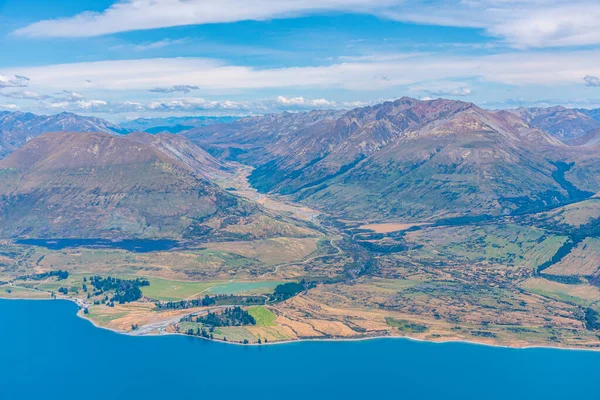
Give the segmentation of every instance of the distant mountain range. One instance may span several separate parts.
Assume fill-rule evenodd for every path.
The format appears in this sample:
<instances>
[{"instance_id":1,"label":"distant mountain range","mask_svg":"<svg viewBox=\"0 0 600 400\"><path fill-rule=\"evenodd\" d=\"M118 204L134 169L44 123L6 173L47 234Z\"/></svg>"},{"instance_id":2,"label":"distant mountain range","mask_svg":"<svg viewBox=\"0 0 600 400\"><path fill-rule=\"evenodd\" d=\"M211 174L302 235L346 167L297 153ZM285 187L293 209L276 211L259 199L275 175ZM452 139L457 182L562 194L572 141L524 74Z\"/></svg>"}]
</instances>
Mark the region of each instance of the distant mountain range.
<instances>
[{"instance_id":1,"label":"distant mountain range","mask_svg":"<svg viewBox=\"0 0 600 400\"><path fill-rule=\"evenodd\" d=\"M176 117L154 118L140 118L119 124L120 128L132 131L141 131L151 133L159 133L164 132L173 133L177 133L197 127L208 126L212 125L232 122L238 119L238 117L228 116L221 117L201 116L197 116L193 117Z\"/></svg>"},{"instance_id":2,"label":"distant mountain range","mask_svg":"<svg viewBox=\"0 0 600 400\"><path fill-rule=\"evenodd\" d=\"M122 128L102 119L93 117L85 117L70 113L64 112L59 114L47 116L18 112L0 112L0 158L8 154L26 143L30 140L46 132L56 132L60 131L79 132L95 132L118 133L127 133Z\"/></svg>"},{"instance_id":3,"label":"distant mountain range","mask_svg":"<svg viewBox=\"0 0 600 400\"><path fill-rule=\"evenodd\" d=\"M509 111L514 113L533 126L543 130L549 133L567 143L584 135L592 130L600 128L600 110L569 109L561 106L556 107L544 108L521 108Z\"/></svg>"},{"instance_id":4,"label":"distant mountain range","mask_svg":"<svg viewBox=\"0 0 600 400\"><path fill-rule=\"evenodd\" d=\"M140 131L154 134L164 132L177 133L197 127L234 121L237 117L173 117L146 119L142 118L122 123L118 125L96 117L88 117L66 112L48 116L29 113L0 111L0 159L34 138L46 132L103 132L113 134L125 134Z\"/></svg>"}]
</instances>

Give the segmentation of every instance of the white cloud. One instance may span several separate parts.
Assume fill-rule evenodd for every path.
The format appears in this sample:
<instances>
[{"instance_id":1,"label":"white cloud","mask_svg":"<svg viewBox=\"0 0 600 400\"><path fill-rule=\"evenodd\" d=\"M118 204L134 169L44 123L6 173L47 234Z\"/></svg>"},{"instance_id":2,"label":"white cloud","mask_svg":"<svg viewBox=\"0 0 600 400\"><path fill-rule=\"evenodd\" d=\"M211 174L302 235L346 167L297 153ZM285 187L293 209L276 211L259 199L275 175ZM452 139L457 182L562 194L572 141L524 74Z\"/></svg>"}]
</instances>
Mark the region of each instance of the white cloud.
<instances>
[{"instance_id":1,"label":"white cloud","mask_svg":"<svg viewBox=\"0 0 600 400\"><path fill-rule=\"evenodd\" d=\"M169 39L164 39L158 41L136 45L132 46L135 51L145 51L158 49L184 43L188 40L186 39L179 39L175 40Z\"/></svg>"},{"instance_id":2,"label":"white cloud","mask_svg":"<svg viewBox=\"0 0 600 400\"><path fill-rule=\"evenodd\" d=\"M77 92L64 90L51 96L54 101L59 102L73 102L80 101L85 99L83 95Z\"/></svg>"},{"instance_id":3,"label":"white cloud","mask_svg":"<svg viewBox=\"0 0 600 400\"><path fill-rule=\"evenodd\" d=\"M168 93L181 92L185 94L187 94L194 90L198 90L199 88L198 86L188 85L173 85L173 86L165 88L156 88L148 90L151 92L160 93Z\"/></svg>"},{"instance_id":4,"label":"white cloud","mask_svg":"<svg viewBox=\"0 0 600 400\"><path fill-rule=\"evenodd\" d=\"M478 0L424 1L406 2L404 6L389 9L384 12L385 17L401 21L437 25L478 28L483 29L488 35L500 38L512 46L521 48L544 47L554 47L595 44L600 43L600 9L596 0Z\"/></svg>"},{"instance_id":5,"label":"white cloud","mask_svg":"<svg viewBox=\"0 0 600 400\"><path fill-rule=\"evenodd\" d=\"M54 113L60 111L115 114L128 113L194 113L210 111L215 114L261 114L279 111L296 111L312 109L327 109L348 107L350 103L338 103L324 99L287 98L280 96L275 99L244 101L222 100L218 101L195 97L190 97L171 99L161 99L144 102L120 101L111 101L96 99L87 99L83 97L55 97L49 96L38 104L38 109L44 112ZM358 102L351 105L356 107L360 104Z\"/></svg>"},{"instance_id":6,"label":"white cloud","mask_svg":"<svg viewBox=\"0 0 600 400\"><path fill-rule=\"evenodd\" d=\"M159 49L185 43L189 41L189 38L175 39L171 39L167 38L161 40L150 42L145 42L137 44L124 44L116 45L110 48L112 50L132 50L137 52L141 52Z\"/></svg>"},{"instance_id":7,"label":"white cloud","mask_svg":"<svg viewBox=\"0 0 600 400\"><path fill-rule=\"evenodd\" d=\"M600 87L600 78L597 76L586 75L583 79L584 79L585 85L589 87Z\"/></svg>"},{"instance_id":8,"label":"white cloud","mask_svg":"<svg viewBox=\"0 0 600 400\"><path fill-rule=\"evenodd\" d=\"M277 96L277 102L285 106L295 106L303 108L306 107L308 108L313 107L335 107L337 103L323 99L318 99L310 100L303 97L287 98L283 96Z\"/></svg>"},{"instance_id":9,"label":"white cloud","mask_svg":"<svg viewBox=\"0 0 600 400\"><path fill-rule=\"evenodd\" d=\"M29 78L21 75L4 75L0 74L0 89L11 88L27 87L29 83Z\"/></svg>"},{"instance_id":10,"label":"white cloud","mask_svg":"<svg viewBox=\"0 0 600 400\"><path fill-rule=\"evenodd\" d=\"M456 97L469 96L473 94L473 90L466 84L461 82L454 82L450 81L448 82L441 81L437 82L430 82L423 84L412 86L408 90L415 92L422 92L426 94L430 97Z\"/></svg>"},{"instance_id":11,"label":"white cloud","mask_svg":"<svg viewBox=\"0 0 600 400\"><path fill-rule=\"evenodd\" d=\"M320 11L364 11L376 9L381 6L393 4L393 0L256 0L250 2L245 0L123 0L114 4L103 12L85 12L69 18L39 21L17 31L18 35L66 37L88 37L126 31L198 24L233 22L247 20L265 20L275 18L311 14Z\"/></svg>"},{"instance_id":12,"label":"white cloud","mask_svg":"<svg viewBox=\"0 0 600 400\"><path fill-rule=\"evenodd\" d=\"M533 52L520 52L481 56L461 56L416 54L391 60L374 58L368 61L345 62L321 66L260 69L246 66L229 65L217 60L192 58L149 59L109 61L55 65L8 70L4 72L25 74L31 78L31 87L39 91L48 90L61 90L66 87L78 91L88 92L109 90L115 92L146 91L150 88L167 88L182 85L197 87L207 94L220 94L242 91L283 88L332 88L356 91L375 91L434 81L472 80L518 86L535 85L579 85L586 75L600 76L600 50ZM459 88L457 94L467 94L467 90Z\"/></svg>"},{"instance_id":13,"label":"white cloud","mask_svg":"<svg viewBox=\"0 0 600 400\"><path fill-rule=\"evenodd\" d=\"M40 21L20 29L16 33L20 35L47 37L80 37L95 36L125 31L197 24L223 23L247 20L264 20L313 14L325 11L352 12L370 14L405 22L475 28L483 29L488 35L500 38L511 45L523 48L600 44L600 9L596 0L419 0L412 1L398 0L255 0L250 2L246 0L121 0L102 12L85 12L68 18Z\"/></svg>"},{"instance_id":14,"label":"white cloud","mask_svg":"<svg viewBox=\"0 0 600 400\"><path fill-rule=\"evenodd\" d=\"M30 91L15 91L17 92L0 93L3 97L14 99L27 100L41 100L49 98L50 96L40 94L36 92Z\"/></svg>"}]
</instances>

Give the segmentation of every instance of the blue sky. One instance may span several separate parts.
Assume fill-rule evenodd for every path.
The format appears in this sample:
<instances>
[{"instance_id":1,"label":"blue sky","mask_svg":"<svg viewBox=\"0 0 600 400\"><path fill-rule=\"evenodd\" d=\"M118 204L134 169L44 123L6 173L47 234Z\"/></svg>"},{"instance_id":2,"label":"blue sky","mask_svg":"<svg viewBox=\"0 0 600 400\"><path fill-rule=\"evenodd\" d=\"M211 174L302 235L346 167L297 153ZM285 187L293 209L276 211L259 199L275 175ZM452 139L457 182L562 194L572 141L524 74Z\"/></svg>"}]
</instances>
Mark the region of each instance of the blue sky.
<instances>
[{"instance_id":1,"label":"blue sky","mask_svg":"<svg viewBox=\"0 0 600 400\"><path fill-rule=\"evenodd\" d=\"M0 0L0 109L51 113L70 111L118 120L142 116L179 115L239 115L321 108L347 108L407 96L424 99L442 97L471 101L489 108L563 104L569 106L600 107L600 10L595 1L573 0L261 0Z\"/></svg>"}]
</instances>

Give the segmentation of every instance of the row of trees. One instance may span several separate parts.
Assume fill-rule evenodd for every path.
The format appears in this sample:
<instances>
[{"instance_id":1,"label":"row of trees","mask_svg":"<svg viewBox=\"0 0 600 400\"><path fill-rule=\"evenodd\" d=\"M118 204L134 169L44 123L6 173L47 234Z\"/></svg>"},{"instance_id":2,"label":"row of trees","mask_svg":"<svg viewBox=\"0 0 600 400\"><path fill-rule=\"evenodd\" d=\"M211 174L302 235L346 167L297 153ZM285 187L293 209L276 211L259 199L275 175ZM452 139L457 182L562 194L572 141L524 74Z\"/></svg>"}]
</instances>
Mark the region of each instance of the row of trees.
<instances>
[{"instance_id":1,"label":"row of trees","mask_svg":"<svg viewBox=\"0 0 600 400\"><path fill-rule=\"evenodd\" d=\"M202 307L218 305L239 305L248 306L265 304L266 300L265 296L249 296L227 295L222 295L210 296L206 295L205 297L199 299L175 301L163 302L157 302L156 307L160 309L184 309L196 307Z\"/></svg>"},{"instance_id":2,"label":"row of trees","mask_svg":"<svg viewBox=\"0 0 600 400\"><path fill-rule=\"evenodd\" d=\"M46 279L52 277L57 277L58 282L59 281L67 279L69 277L69 273L67 271L59 270L55 270L57 271L52 271L41 273L29 275L21 276L17 279L26 280L39 280Z\"/></svg>"},{"instance_id":3,"label":"row of trees","mask_svg":"<svg viewBox=\"0 0 600 400\"><path fill-rule=\"evenodd\" d=\"M230 308L226 308L223 312L218 313L214 312L208 312L206 315L194 317L190 316L182 318L182 321L194 322L199 323L205 326L214 327L241 326L256 325L256 321L252 315L251 315L245 310L238 306Z\"/></svg>"}]
</instances>

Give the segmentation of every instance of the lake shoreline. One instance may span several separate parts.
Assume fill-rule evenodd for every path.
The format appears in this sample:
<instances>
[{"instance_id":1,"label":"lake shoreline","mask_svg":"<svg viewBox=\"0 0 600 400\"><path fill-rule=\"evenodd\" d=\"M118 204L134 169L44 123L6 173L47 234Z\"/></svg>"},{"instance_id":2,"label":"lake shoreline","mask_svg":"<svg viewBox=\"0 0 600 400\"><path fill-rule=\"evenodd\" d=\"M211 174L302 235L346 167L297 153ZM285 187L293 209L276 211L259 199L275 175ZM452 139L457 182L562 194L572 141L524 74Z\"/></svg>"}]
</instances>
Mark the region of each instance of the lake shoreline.
<instances>
[{"instance_id":1,"label":"lake shoreline","mask_svg":"<svg viewBox=\"0 0 600 400\"><path fill-rule=\"evenodd\" d=\"M179 336L204 340L208 342L213 342L241 346L260 346L283 345L295 343L310 342L358 342L374 340L393 339L405 340L422 343L443 344L451 344L453 343L475 345L488 347L519 350L542 349L571 351L600 352L600 347L596 348L587 348L567 347L538 345L524 346L514 346L488 343L466 340L441 340L437 341L421 339L405 336L399 336L389 335L383 336L323 338L321 339L317 338L295 339L282 341L261 343L247 343L247 344L231 341L225 341L184 334L179 332L152 334L136 334L129 331L123 331L102 326L91 319L86 317L80 312L84 306L76 300L69 298L57 297L59 298L0 298L0 300L25 301L68 301L76 304L78 308L76 315L79 318L90 323L96 328L112 332L116 334L134 337L154 337Z\"/></svg>"}]
</instances>

